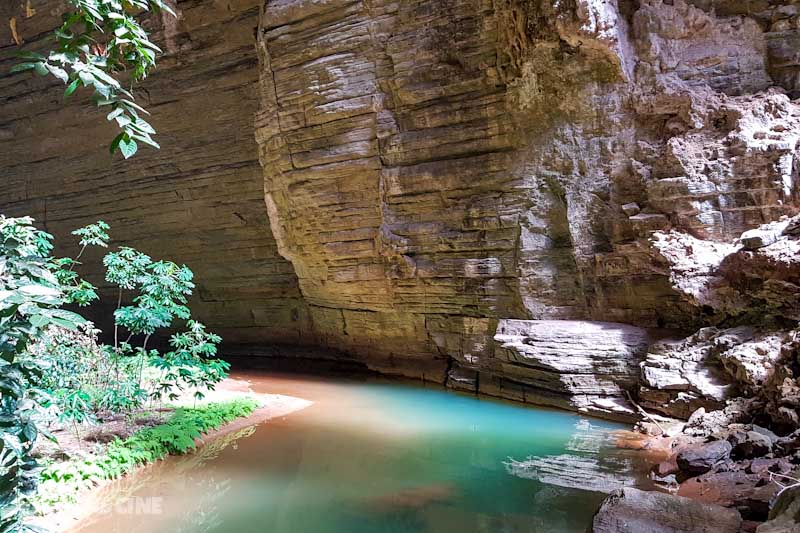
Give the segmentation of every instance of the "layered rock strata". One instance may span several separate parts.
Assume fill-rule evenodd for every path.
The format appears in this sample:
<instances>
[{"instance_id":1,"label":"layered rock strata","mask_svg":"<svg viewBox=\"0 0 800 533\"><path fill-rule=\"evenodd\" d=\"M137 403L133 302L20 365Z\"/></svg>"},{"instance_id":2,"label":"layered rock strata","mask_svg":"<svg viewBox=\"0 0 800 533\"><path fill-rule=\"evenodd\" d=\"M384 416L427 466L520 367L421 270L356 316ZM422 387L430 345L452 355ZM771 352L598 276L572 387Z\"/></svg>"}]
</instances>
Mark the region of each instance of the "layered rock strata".
<instances>
[{"instance_id":1,"label":"layered rock strata","mask_svg":"<svg viewBox=\"0 0 800 533\"><path fill-rule=\"evenodd\" d=\"M577 321L545 321L501 320L494 338L496 346L493 357L483 362L476 390L496 396L511 397L529 402L550 404L608 417L635 419L636 415L626 397L626 391L634 390L638 382L639 364L648 348L648 338L645 330L616 323Z\"/></svg>"},{"instance_id":2,"label":"layered rock strata","mask_svg":"<svg viewBox=\"0 0 800 533\"><path fill-rule=\"evenodd\" d=\"M585 361L580 333L572 347L567 340L559 369L530 357L524 342L508 348L503 324L538 332L537 320L610 320L650 327L702 325L707 304L688 296L674 281L675 266L650 239L655 231L674 232L724 248L742 232L796 211L799 107L784 93L795 89L786 60L774 67L775 45L776 19L796 20L794 11L769 8L753 16L685 2L644 1L632 6L586 1L558 7L542 2L449 2L446 9L429 2L284 1L265 3L259 32L262 106L256 125L270 219L282 254L292 261L309 308L311 331L319 343L351 353L381 371L441 380L447 367L449 385L514 398L575 407L622 396L622 388L634 385L627 372L606 373L602 350L594 351L590 374L575 373ZM562 335L576 334L566 321ZM615 352L628 362L628 349Z\"/></svg>"},{"instance_id":3,"label":"layered rock strata","mask_svg":"<svg viewBox=\"0 0 800 533\"><path fill-rule=\"evenodd\" d=\"M59 253L76 255L78 246L69 231L102 218L111 225L112 244L134 246L155 257L187 263L195 272L198 289L191 307L198 317L232 344L301 342L306 310L291 263L278 254L265 208L261 175L252 123L258 107L258 60L254 46L254 29L258 23L259 2L255 0L179 2L177 20L156 15L144 22L164 51L157 68L136 94L139 102L150 110L162 150L143 148L131 161L112 161L107 148L117 131L77 92L69 103L63 101L64 86L59 80L8 73L18 60L13 55L18 49L44 51L53 46L49 33L59 22L64 3L51 0L31 0L23 2L0 2L0 209L5 215L30 215L55 236ZM98 254L83 256L89 278L102 285ZM109 315L101 312L94 317L104 323ZM117 302L109 293L107 301Z\"/></svg>"},{"instance_id":4,"label":"layered rock strata","mask_svg":"<svg viewBox=\"0 0 800 533\"><path fill-rule=\"evenodd\" d=\"M58 84L19 75L0 75L0 160L7 186L0 190L0 206L5 214L34 214L64 243L73 227L100 217L111 223L118 241L192 265L199 281L198 316L225 337L230 352L268 343L274 355L296 345L357 361L379 371L445 382L454 387L614 416L629 415L625 390L636 392L636 366L647 350L641 328L757 327L756 335L770 335L797 318L796 270L781 226L750 236L745 232L798 212L799 64L800 15L794 2L661 1L419 0L180 0L177 21L155 17L146 22L166 52L155 75L145 83L139 97L149 106L164 149L112 167L102 152L113 132L83 114L82 101L62 107ZM698 339L650 350L642 396L647 405L668 404L685 417L702 397L721 403L734 389L715 382L738 364L722 362L720 347L694 349L718 334L708 330ZM62 6L51 0L32 0L24 6L2 5L0 71L7 72L16 48L41 50Z\"/></svg>"}]
</instances>

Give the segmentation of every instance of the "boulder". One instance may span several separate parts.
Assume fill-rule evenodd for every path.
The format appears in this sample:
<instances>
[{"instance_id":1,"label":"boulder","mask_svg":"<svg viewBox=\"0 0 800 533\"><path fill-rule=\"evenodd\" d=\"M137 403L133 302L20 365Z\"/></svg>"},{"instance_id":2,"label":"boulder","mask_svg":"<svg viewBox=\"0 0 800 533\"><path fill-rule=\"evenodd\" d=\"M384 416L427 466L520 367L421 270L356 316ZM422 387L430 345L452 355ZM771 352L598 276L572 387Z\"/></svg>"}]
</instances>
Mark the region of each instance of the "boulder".
<instances>
[{"instance_id":1,"label":"boulder","mask_svg":"<svg viewBox=\"0 0 800 533\"><path fill-rule=\"evenodd\" d=\"M757 533L800 533L800 486L794 486L785 489L779 493L769 513L769 520L757 527Z\"/></svg>"},{"instance_id":2,"label":"boulder","mask_svg":"<svg viewBox=\"0 0 800 533\"><path fill-rule=\"evenodd\" d=\"M763 474L767 472L771 472L784 475L788 475L793 469L792 464L785 458L757 458L752 460L746 469L748 473L757 474Z\"/></svg>"},{"instance_id":3,"label":"boulder","mask_svg":"<svg viewBox=\"0 0 800 533\"><path fill-rule=\"evenodd\" d=\"M608 496L593 519L592 533L735 533L739 531L742 520L737 511L716 505L706 504L682 497L656 492L649 492L627 487L615 491Z\"/></svg>"},{"instance_id":4,"label":"boulder","mask_svg":"<svg viewBox=\"0 0 800 533\"><path fill-rule=\"evenodd\" d=\"M681 450L676 457L677 464L681 471L690 475L698 475L709 471L717 464L729 457L732 449L731 443L725 441L716 441L709 443L701 443L689 445Z\"/></svg>"},{"instance_id":5,"label":"boulder","mask_svg":"<svg viewBox=\"0 0 800 533\"><path fill-rule=\"evenodd\" d=\"M672 454L669 458L656 465L653 470L658 476L667 476L671 474L677 474L680 470L680 469L677 463L677 454Z\"/></svg>"},{"instance_id":6,"label":"boulder","mask_svg":"<svg viewBox=\"0 0 800 533\"><path fill-rule=\"evenodd\" d=\"M621 206L623 212L630 217L639 214L640 210L640 206L637 203L633 202L632 203L628 203Z\"/></svg>"},{"instance_id":7,"label":"boulder","mask_svg":"<svg viewBox=\"0 0 800 533\"><path fill-rule=\"evenodd\" d=\"M799 429L786 436L778 438L775 444L775 450L777 455L784 457L793 454L800 446L800 429Z\"/></svg>"},{"instance_id":8,"label":"boulder","mask_svg":"<svg viewBox=\"0 0 800 533\"><path fill-rule=\"evenodd\" d=\"M765 436L769 438L770 442L773 444L777 442L780 437L775 433L769 429L755 424L752 425L752 430Z\"/></svg>"},{"instance_id":9,"label":"boulder","mask_svg":"<svg viewBox=\"0 0 800 533\"><path fill-rule=\"evenodd\" d=\"M729 434L727 440L732 445L731 456L735 459L747 459L764 456L772 451L772 440L766 435L753 430L749 431L736 430Z\"/></svg>"},{"instance_id":10,"label":"boulder","mask_svg":"<svg viewBox=\"0 0 800 533\"><path fill-rule=\"evenodd\" d=\"M769 481L769 473L751 474L740 471L720 471L710 472L685 481L680 485L677 495L688 497L700 502L734 508L738 510L743 518L762 521L767 518L770 502L781 487Z\"/></svg>"},{"instance_id":11,"label":"boulder","mask_svg":"<svg viewBox=\"0 0 800 533\"><path fill-rule=\"evenodd\" d=\"M754 250L768 246L778 241L784 233L788 225L788 221L777 221L772 223L763 225L757 228L745 231L739 238L740 243L745 250Z\"/></svg>"}]
</instances>

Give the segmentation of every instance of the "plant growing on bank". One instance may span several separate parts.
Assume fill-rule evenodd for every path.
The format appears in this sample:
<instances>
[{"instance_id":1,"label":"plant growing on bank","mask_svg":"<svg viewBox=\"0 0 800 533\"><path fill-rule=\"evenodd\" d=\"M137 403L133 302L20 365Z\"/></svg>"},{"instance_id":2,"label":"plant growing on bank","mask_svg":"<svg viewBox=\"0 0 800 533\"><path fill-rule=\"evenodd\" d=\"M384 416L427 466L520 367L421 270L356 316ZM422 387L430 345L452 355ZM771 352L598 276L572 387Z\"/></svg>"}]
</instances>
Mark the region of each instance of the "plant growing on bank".
<instances>
[{"instance_id":1,"label":"plant growing on bank","mask_svg":"<svg viewBox=\"0 0 800 533\"><path fill-rule=\"evenodd\" d=\"M0 533L25 530L24 519L36 482L36 464L30 453L45 421L57 420L76 429L104 413L130 413L150 400L172 399L188 387L197 388L195 398L203 398L202 389L211 389L226 376L229 364L215 358L220 339L191 318L187 300L194 288L192 271L169 261L157 261L127 246L108 253L103 260L107 281L118 289L114 323L114 345L97 344L97 330L81 316L60 308L65 304L85 306L98 299L95 287L78 276L79 259L88 246L109 247L108 226L102 221L74 231L82 248L76 258L52 258L52 236L34 228L32 218L7 218L0 215ZM187 331L174 333L169 340L173 350L162 352L147 346L153 335L172 326L176 319L186 321Z\"/></svg>"},{"instance_id":2,"label":"plant growing on bank","mask_svg":"<svg viewBox=\"0 0 800 533\"><path fill-rule=\"evenodd\" d=\"M258 406L258 402L250 397L226 402L216 403L194 408L178 408L166 423L138 431L129 438L112 442L100 457L86 460L75 460L52 465L42 471L42 482L37 499L39 505L48 507L64 503L72 503L79 492L103 481L118 478L141 465L157 461L168 455L181 455L195 449L196 440L205 434L237 418L249 416Z\"/></svg>"},{"instance_id":3,"label":"plant growing on bank","mask_svg":"<svg viewBox=\"0 0 800 533\"><path fill-rule=\"evenodd\" d=\"M150 40L148 34L135 17L143 12L162 10L175 17L173 10L162 0L67 0L70 9L63 17L63 23L54 33L58 47L46 56L35 52L25 51L18 54L26 60L12 68L12 72L31 70L41 76L53 75L66 84L65 99L72 95L80 86L91 89L96 105L108 109L107 120L116 122L121 131L110 144L111 154L119 150L126 159L138 151L137 141L159 149L152 136L157 132L142 116L150 113L136 103L133 94L123 86L123 72L131 85L144 79L155 66L157 54L162 50Z\"/></svg>"},{"instance_id":4,"label":"plant growing on bank","mask_svg":"<svg viewBox=\"0 0 800 533\"><path fill-rule=\"evenodd\" d=\"M68 332L55 332L58 343L44 343L43 357L51 361L61 382L54 382L52 377L45 383L57 399L66 401L53 403L63 419L79 423L91 419L95 413L105 411L114 413L129 412L144 405L146 401L174 400L185 388L195 388L194 395L199 399L205 397L201 389L211 389L227 376L228 363L215 358L221 337L206 331L204 325L192 319L187 303L194 288L192 271L186 266L163 260L155 261L147 255L129 247L121 247L103 257L106 281L117 290L116 308L114 312L114 345L98 345ZM72 275L86 246L109 247L108 226L102 221L77 230L72 233L80 238L81 250L75 260L58 260ZM153 335L172 326L176 320L184 320L188 331L173 333L168 340L172 350L162 351L147 347ZM86 284L76 277L75 286Z\"/></svg>"},{"instance_id":5,"label":"plant growing on bank","mask_svg":"<svg viewBox=\"0 0 800 533\"><path fill-rule=\"evenodd\" d=\"M35 490L37 465L31 454L34 445L41 430L39 422L40 403L46 394L32 384L37 384L48 369L45 359L30 356L29 347L51 323L72 331L86 321L75 313L60 309L63 304L73 301L80 296L56 274L63 268L50 257L52 236L35 229L29 217L16 219L0 216L0 532L25 531L24 519L29 505L29 499Z\"/></svg>"}]
</instances>

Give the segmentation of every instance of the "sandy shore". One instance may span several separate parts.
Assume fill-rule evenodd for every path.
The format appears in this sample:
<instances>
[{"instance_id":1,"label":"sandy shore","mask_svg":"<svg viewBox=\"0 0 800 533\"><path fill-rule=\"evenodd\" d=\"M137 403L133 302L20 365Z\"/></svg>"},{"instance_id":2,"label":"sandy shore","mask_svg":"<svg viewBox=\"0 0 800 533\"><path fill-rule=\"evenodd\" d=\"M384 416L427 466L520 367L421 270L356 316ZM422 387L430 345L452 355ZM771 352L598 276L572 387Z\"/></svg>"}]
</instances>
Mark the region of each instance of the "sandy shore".
<instances>
[{"instance_id":1,"label":"sandy shore","mask_svg":"<svg viewBox=\"0 0 800 533\"><path fill-rule=\"evenodd\" d=\"M313 402L305 399L286 395L261 393L254 392L246 379L228 378L219 384L214 391L208 391L202 401L194 402L193 391L186 391L173 405L190 407L210 403L224 402L246 397L256 399L261 405L249 417L236 419L196 440L198 447L224 436L238 431L249 426L261 424L271 419L285 416L310 406ZM65 506L52 513L32 519L32 524L54 532L69 531L79 526L93 513L98 510L102 500L103 489L114 481L108 481L92 488L81 494L79 503ZM150 467L146 464L142 469Z\"/></svg>"}]
</instances>

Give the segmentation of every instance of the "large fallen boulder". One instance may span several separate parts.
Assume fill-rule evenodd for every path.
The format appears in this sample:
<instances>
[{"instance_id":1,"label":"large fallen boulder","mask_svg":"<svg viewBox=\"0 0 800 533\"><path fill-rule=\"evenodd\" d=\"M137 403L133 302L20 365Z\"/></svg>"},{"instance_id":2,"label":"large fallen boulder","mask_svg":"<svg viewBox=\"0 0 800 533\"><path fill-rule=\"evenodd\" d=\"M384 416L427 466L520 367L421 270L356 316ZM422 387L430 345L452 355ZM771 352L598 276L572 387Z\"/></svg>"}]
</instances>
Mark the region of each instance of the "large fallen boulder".
<instances>
[{"instance_id":1,"label":"large fallen boulder","mask_svg":"<svg viewBox=\"0 0 800 533\"><path fill-rule=\"evenodd\" d=\"M614 491L607 497L593 519L592 533L738 533L742 520L737 511L716 505L702 503L686 498L663 493L642 491L634 488L625 488Z\"/></svg>"}]
</instances>

